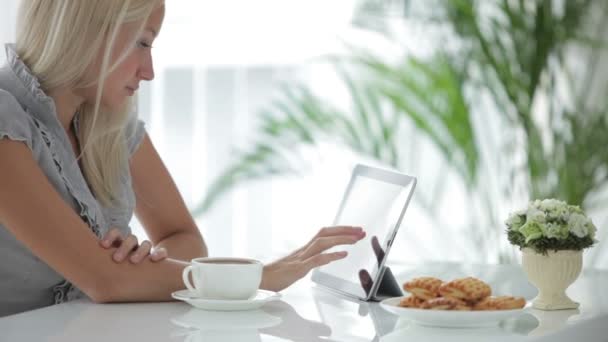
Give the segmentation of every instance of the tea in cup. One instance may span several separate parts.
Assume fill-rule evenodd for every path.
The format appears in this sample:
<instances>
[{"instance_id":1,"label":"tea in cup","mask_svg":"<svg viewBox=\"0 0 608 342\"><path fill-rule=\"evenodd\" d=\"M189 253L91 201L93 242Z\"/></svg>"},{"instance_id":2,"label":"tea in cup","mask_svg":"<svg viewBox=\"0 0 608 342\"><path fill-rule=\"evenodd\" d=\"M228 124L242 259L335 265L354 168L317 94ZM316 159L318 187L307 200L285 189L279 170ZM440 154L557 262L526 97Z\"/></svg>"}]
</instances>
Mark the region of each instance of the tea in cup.
<instances>
[{"instance_id":1,"label":"tea in cup","mask_svg":"<svg viewBox=\"0 0 608 342\"><path fill-rule=\"evenodd\" d=\"M244 300L249 299L255 296L260 285L262 276L263 264L258 260L242 258L231 258L227 257L219 258L214 258L205 257L192 259L190 265L185 268L182 275L185 286L195 295L202 298L224 300ZM192 279L192 283L190 282L189 275Z\"/></svg>"}]
</instances>

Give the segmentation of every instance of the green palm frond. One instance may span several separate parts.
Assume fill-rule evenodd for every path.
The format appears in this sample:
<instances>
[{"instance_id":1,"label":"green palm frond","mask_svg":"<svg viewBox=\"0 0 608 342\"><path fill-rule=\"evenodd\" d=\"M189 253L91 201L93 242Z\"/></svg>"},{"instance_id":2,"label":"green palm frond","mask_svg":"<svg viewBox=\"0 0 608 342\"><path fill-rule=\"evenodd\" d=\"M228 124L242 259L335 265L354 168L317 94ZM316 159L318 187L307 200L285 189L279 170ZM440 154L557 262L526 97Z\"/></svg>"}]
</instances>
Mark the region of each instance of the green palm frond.
<instances>
[{"instance_id":1,"label":"green palm frond","mask_svg":"<svg viewBox=\"0 0 608 342\"><path fill-rule=\"evenodd\" d=\"M473 185L479 159L468 109L462 93L462 82L448 63L442 59L428 63L412 59L404 66L391 66L375 56L358 53L354 59L331 59L335 69L347 88L353 104L348 110L341 110L327 104L326 100L314 94L305 86L299 85L282 88L282 93L261 116L260 133L251 150L239 153L231 165L211 185L203 202L192 211L196 215L204 213L224 193L237 184L283 173L292 173L299 168L295 152L299 147L317 144L324 141L334 141L358 153L371 157L388 165L399 168L400 157L398 143L405 121L412 123L427 135L440 149L445 159L455 167L469 185ZM390 105L392 110L388 113L384 110L382 100ZM354 74L372 76L365 79L355 79ZM288 146L289 150L285 152L281 147ZM290 154L290 158L285 157L286 153Z\"/></svg>"},{"instance_id":2,"label":"green palm frond","mask_svg":"<svg viewBox=\"0 0 608 342\"><path fill-rule=\"evenodd\" d=\"M476 135L472 125L471 113L463 93L463 85L462 78L453 66L442 56L426 62L413 58L407 59L403 65L392 66L373 56L358 53L355 60L362 65L375 81L374 87L382 98L388 99L396 112L405 119L409 120L437 146L445 158L459 173L470 187L474 184L479 162L479 153L475 139Z\"/></svg>"}]
</instances>

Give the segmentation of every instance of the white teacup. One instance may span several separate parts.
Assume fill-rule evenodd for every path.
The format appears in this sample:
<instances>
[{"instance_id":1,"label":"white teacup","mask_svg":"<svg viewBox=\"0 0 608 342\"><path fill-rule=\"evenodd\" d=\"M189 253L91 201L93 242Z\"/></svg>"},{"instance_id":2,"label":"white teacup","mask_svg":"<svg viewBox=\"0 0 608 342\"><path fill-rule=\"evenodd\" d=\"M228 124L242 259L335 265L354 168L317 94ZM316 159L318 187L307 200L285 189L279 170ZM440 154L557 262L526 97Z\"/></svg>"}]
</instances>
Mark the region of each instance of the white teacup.
<instances>
[{"instance_id":1,"label":"white teacup","mask_svg":"<svg viewBox=\"0 0 608 342\"><path fill-rule=\"evenodd\" d=\"M222 257L224 258L210 258L204 257L192 259L191 264L184 269L182 275L185 286L197 296L202 298L215 299L242 300L252 298L256 294L261 282L263 268L263 264L259 261L253 259ZM191 274L193 282L191 283L188 275Z\"/></svg>"}]
</instances>

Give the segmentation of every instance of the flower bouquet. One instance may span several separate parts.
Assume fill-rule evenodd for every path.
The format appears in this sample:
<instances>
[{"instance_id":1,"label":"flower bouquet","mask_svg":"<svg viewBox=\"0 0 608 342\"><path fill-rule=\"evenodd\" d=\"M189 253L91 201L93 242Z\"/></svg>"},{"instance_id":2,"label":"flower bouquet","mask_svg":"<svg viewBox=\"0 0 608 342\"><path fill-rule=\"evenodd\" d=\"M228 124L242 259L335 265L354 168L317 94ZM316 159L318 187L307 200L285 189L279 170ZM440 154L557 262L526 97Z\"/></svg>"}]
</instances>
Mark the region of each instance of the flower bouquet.
<instances>
[{"instance_id":1,"label":"flower bouquet","mask_svg":"<svg viewBox=\"0 0 608 342\"><path fill-rule=\"evenodd\" d=\"M510 215L506 222L508 238L511 244L519 246L522 251L522 263L530 281L540 291L537 297L533 302L533 307L544 310L567 309L577 308L579 304L571 300L565 293L568 286L574 282L580 273L582 266L582 250L589 247L593 246L595 242L596 227L579 206L569 205L565 202L553 199L531 201L526 209Z\"/></svg>"}]
</instances>

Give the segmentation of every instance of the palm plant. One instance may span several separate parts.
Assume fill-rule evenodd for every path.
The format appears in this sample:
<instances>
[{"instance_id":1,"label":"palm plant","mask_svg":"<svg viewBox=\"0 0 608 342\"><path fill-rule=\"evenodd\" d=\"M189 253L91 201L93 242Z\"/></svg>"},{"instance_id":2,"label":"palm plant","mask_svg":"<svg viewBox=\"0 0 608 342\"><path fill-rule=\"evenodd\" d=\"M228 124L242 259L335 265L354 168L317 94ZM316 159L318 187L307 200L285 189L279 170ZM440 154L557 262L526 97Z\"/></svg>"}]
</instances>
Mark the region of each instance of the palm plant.
<instances>
[{"instance_id":1,"label":"palm plant","mask_svg":"<svg viewBox=\"0 0 608 342\"><path fill-rule=\"evenodd\" d=\"M227 190L242 182L293 172L300 168L295 146L312 146L330 140L398 169L411 170L417 162L415 151L404 147L412 144L416 136L431 142L447 164L460 178L471 198L482 207L483 214L471 214L471 232L474 242L492 251L503 233L496 209L499 201L507 201L517 196L514 184L522 180L524 196L532 198L556 197L573 204L592 206L594 195L607 184L608 170L608 101L591 98L591 94L606 94L607 82L594 79L602 69L601 54L605 52L606 43L597 39L606 29L608 8L604 1L582 0L557 1L547 0L512 1L446 0L433 3L439 10L428 17L428 25L442 26L448 29L432 58L407 57L396 64L360 48L353 48L350 55L328 58L348 89L352 102L350 109L339 108L317 94L304 84L296 82L282 86L282 94L262 112L259 136L250 149L240 152L232 165L213 182L201 204L194 209L194 214L202 214ZM415 197L431 212L436 211L435 201L418 192ZM587 61L583 70L574 69L571 64L573 53ZM498 122L500 135L489 133L488 121ZM379 1L367 0L361 8L374 8L368 4ZM501 260L509 259L509 253L502 249ZM390 36L390 31L383 25L380 31ZM419 2L425 6L433 6L428 2ZM480 229L488 224L492 229Z\"/></svg>"}]
</instances>

